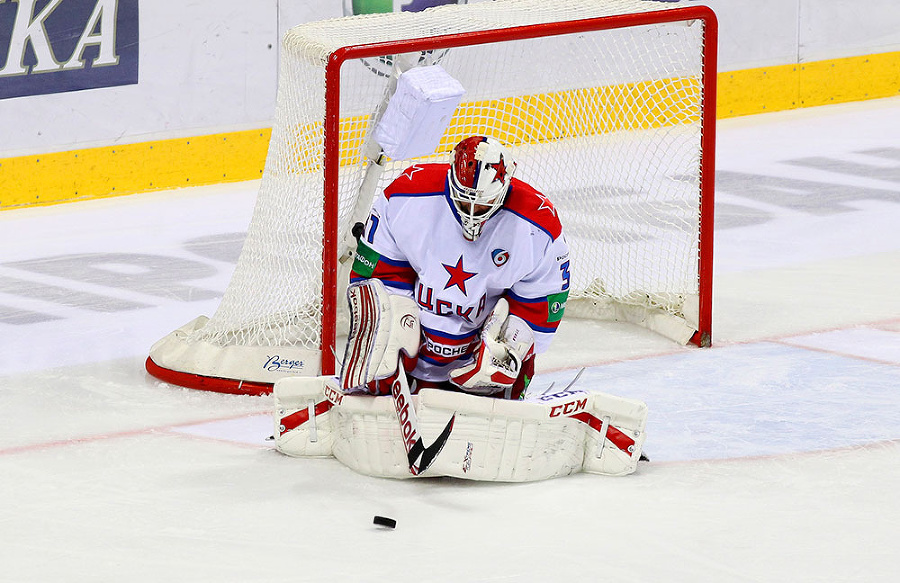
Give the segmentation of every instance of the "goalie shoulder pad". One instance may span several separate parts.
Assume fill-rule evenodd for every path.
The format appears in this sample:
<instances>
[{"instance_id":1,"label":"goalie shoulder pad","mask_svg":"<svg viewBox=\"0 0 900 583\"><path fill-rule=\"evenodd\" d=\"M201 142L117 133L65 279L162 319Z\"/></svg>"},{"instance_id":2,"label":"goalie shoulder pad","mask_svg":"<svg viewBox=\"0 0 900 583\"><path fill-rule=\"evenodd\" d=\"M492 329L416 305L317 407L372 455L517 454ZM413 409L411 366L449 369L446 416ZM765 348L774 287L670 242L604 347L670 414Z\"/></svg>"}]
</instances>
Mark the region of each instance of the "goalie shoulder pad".
<instances>
[{"instance_id":1,"label":"goalie shoulder pad","mask_svg":"<svg viewBox=\"0 0 900 583\"><path fill-rule=\"evenodd\" d=\"M504 205L510 211L542 230L554 241L562 235L562 226L557 212L548 198L528 184L513 177L511 181L510 190Z\"/></svg>"}]
</instances>

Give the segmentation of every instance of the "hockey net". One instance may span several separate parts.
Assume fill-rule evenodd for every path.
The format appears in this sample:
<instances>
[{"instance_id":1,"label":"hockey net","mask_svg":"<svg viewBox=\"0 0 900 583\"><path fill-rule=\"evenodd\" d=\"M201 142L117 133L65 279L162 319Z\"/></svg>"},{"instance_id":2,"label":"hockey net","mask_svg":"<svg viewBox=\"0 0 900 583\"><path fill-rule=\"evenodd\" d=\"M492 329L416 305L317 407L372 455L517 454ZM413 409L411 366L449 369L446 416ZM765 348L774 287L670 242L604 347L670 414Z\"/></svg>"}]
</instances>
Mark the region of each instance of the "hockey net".
<instances>
[{"instance_id":1,"label":"hockey net","mask_svg":"<svg viewBox=\"0 0 900 583\"><path fill-rule=\"evenodd\" d=\"M283 39L275 122L255 210L234 275L214 316L196 319L153 345L147 369L158 378L186 386L236 393L265 394L282 375L332 374L336 366L335 328L345 303L339 298L342 241L371 199L357 202L374 147L370 134L392 88L392 67L401 58L418 65L438 64L465 87L465 96L433 154L417 160L448 162L451 149L461 138L475 134L490 135L509 145L518 162L517 176L547 194L559 212L572 253L572 280L566 315L635 321L683 343L709 344L711 332L712 220L716 23L709 8L635 0L503 0L409 12L350 17L304 24L290 30ZM382 188L415 160L387 160L376 187Z\"/></svg>"}]
</instances>

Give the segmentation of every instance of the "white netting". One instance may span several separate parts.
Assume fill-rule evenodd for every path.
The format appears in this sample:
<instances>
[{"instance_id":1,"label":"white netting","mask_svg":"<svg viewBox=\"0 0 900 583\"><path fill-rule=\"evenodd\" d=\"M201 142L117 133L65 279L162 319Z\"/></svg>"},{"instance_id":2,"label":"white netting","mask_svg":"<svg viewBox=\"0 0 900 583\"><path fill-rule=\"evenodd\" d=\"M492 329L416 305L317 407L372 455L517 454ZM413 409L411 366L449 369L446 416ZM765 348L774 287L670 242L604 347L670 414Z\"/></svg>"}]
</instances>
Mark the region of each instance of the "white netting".
<instances>
[{"instance_id":1,"label":"white netting","mask_svg":"<svg viewBox=\"0 0 900 583\"><path fill-rule=\"evenodd\" d=\"M437 62L466 88L466 94L432 160L446 161L453 145L469 134L489 134L510 145L519 164L518 176L548 195L559 210L572 251L572 300L584 299L594 313L614 317L608 305L649 307L676 317L696 320L704 21L682 21L437 49L420 55L423 65ZM667 11L678 6L642 0L502 0L461 6L446 6L421 12L361 16L305 24L292 29L284 38L275 122L256 209L236 271L217 312L208 322L189 333L182 341L216 347L293 347L316 352L321 339L322 272L336 267L322 264L326 62L341 47L625 14ZM366 162L362 150L380 105L390 90L391 50L383 56L346 61L340 73L340 151L338 239L349 229ZM410 160L389 161L378 185L382 188L410 164Z\"/></svg>"}]
</instances>

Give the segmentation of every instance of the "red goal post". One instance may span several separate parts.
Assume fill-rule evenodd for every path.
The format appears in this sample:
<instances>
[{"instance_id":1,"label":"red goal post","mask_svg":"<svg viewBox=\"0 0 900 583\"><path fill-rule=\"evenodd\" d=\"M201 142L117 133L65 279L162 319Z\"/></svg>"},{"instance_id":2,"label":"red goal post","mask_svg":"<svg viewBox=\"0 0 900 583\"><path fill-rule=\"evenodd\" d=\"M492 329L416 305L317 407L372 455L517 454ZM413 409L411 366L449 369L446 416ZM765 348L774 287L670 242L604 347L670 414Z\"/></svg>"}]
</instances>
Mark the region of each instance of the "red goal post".
<instances>
[{"instance_id":1,"label":"red goal post","mask_svg":"<svg viewBox=\"0 0 900 583\"><path fill-rule=\"evenodd\" d=\"M560 212L580 279L574 282L566 315L624 320L642 324L680 342L709 346L712 332L712 265L717 24L713 12L705 6L686 7L643 0L505 0L424 11L345 18L297 26L283 41L275 124L257 205L240 260L219 309L211 319L201 317L162 339L151 351L146 368L158 378L181 385L224 392L262 394L283 375L335 374L341 286L343 241L367 200L356 200L377 155L370 134L390 92L392 66L401 55L413 55L414 65L441 64L468 91L429 161L446 161L453 144L472 132L493 135L508 144L520 162L522 177L547 194ZM414 160L388 160L376 175L380 189Z\"/></svg>"}]
</instances>

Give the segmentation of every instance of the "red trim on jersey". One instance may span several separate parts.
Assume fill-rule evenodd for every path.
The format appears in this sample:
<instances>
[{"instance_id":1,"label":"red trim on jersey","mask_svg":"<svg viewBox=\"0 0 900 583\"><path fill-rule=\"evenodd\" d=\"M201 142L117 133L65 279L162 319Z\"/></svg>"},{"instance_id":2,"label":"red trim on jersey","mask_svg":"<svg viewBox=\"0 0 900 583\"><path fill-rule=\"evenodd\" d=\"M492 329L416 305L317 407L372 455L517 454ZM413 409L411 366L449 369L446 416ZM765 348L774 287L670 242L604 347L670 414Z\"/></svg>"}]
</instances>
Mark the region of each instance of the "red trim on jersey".
<instances>
[{"instance_id":1,"label":"red trim on jersey","mask_svg":"<svg viewBox=\"0 0 900 583\"><path fill-rule=\"evenodd\" d=\"M545 332L555 332L559 325L559 321L549 322L549 304L546 297L535 300L524 301L514 296L510 292L503 296L507 299L509 306L509 314L514 315L522 319L534 329Z\"/></svg>"},{"instance_id":2,"label":"red trim on jersey","mask_svg":"<svg viewBox=\"0 0 900 583\"><path fill-rule=\"evenodd\" d=\"M434 340L435 342L449 346L460 346L471 343L479 337L479 332L475 331L464 334L450 334L440 330L431 329L424 326L421 327L423 335Z\"/></svg>"},{"instance_id":3,"label":"red trim on jersey","mask_svg":"<svg viewBox=\"0 0 900 583\"><path fill-rule=\"evenodd\" d=\"M418 276L413 268L407 263L392 263L380 260L376 264L371 277L375 279L382 280L385 284L394 287L411 290ZM351 269L350 278L350 282L367 279Z\"/></svg>"},{"instance_id":4,"label":"red trim on jersey","mask_svg":"<svg viewBox=\"0 0 900 583\"><path fill-rule=\"evenodd\" d=\"M526 183L513 177L504 207L508 210L522 217L545 231L555 240L562 234L562 227L557 213L551 201L544 195Z\"/></svg>"},{"instance_id":5,"label":"red trim on jersey","mask_svg":"<svg viewBox=\"0 0 900 583\"><path fill-rule=\"evenodd\" d=\"M444 191L449 169L449 164L415 164L404 170L384 191L384 195L388 200L393 195L431 194Z\"/></svg>"}]
</instances>

